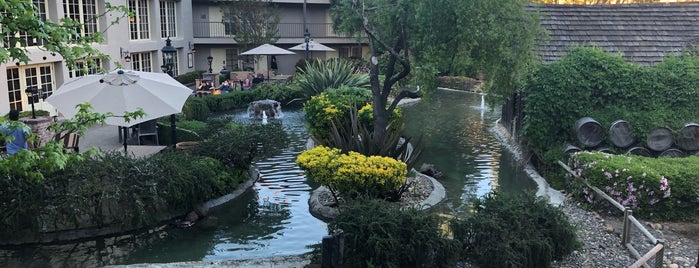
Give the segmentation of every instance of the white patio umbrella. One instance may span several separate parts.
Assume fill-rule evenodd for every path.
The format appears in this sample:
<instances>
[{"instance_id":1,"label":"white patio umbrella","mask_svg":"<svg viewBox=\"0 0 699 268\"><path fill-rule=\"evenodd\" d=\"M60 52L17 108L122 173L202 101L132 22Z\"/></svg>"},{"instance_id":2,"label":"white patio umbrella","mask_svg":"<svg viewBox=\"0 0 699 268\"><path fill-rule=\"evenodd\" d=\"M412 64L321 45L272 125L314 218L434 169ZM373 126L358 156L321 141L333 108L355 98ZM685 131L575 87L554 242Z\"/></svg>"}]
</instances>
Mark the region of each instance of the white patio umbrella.
<instances>
[{"instance_id":1,"label":"white patio umbrella","mask_svg":"<svg viewBox=\"0 0 699 268\"><path fill-rule=\"evenodd\" d=\"M286 55L295 54L294 52L286 50L270 44L264 44L257 47L247 51L241 53L240 55L264 55L268 56L277 55ZM270 64L269 61L269 57L266 58L268 58L267 79L269 80L269 69Z\"/></svg>"},{"instance_id":2,"label":"white patio umbrella","mask_svg":"<svg viewBox=\"0 0 699 268\"><path fill-rule=\"evenodd\" d=\"M68 82L59 87L54 94L45 99L66 117L74 117L79 110L75 106L86 102L91 104L94 112L103 113L112 112L116 117L107 117L106 124L128 127L147 121L172 114L180 113L185 102L193 91L167 74L135 71L116 70L104 75L87 75ZM127 112L135 112L138 108L142 108L146 115L127 122L121 117L117 117ZM124 146L126 151L126 138L124 138Z\"/></svg>"},{"instance_id":3,"label":"white patio umbrella","mask_svg":"<svg viewBox=\"0 0 699 268\"><path fill-rule=\"evenodd\" d=\"M312 40L311 39L308 43L308 50L311 51L334 51L336 50L319 43L318 43ZM305 51L306 49L306 43L303 43L290 48L288 49L291 50L298 50Z\"/></svg>"}]
</instances>

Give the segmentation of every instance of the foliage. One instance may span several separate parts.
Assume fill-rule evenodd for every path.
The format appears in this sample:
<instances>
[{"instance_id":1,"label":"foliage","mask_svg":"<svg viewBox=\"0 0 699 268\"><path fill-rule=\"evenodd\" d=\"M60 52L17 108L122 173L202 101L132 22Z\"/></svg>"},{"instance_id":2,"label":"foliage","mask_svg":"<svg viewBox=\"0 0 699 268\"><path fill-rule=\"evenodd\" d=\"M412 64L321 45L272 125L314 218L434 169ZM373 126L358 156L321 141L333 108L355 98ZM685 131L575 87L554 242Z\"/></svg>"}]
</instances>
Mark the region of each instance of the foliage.
<instances>
[{"instance_id":1,"label":"foliage","mask_svg":"<svg viewBox=\"0 0 699 268\"><path fill-rule=\"evenodd\" d=\"M457 219L450 221L454 238L463 244L467 255L472 260L480 267L551 267L552 260L558 260L580 247L580 243L576 238L574 227L569 223L564 213L558 208L554 207L545 199L536 197L532 192L520 195L493 192L478 200L473 201L475 212L472 216L462 221Z\"/></svg>"},{"instance_id":2,"label":"foliage","mask_svg":"<svg viewBox=\"0 0 699 268\"><path fill-rule=\"evenodd\" d=\"M181 83L185 85L188 84L193 83L202 76L200 75L206 71L200 70L196 70L198 71L193 71L178 75L178 76L174 78Z\"/></svg>"},{"instance_id":3,"label":"foliage","mask_svg":"<svg viewBox=\"0 0 699 268\"><path fill-rule=\"evenodd\" d=\"M280 122L274 121L265 125L259 124L241 124L231 123L215 132L207 134L207 138L196 146L191 149L191 152L198 155L211 157L220 161L228 166L243 169L247 169L255 157L262 156L267 156L277 153L287 145L288 141L288 136L284 131Z\"/></svg>"},{"instance_id":4,"label":"foliage","mask_svg":"<svg viewBox=\"0 0 699 268\"><path fill-rule=\"evenodd\" d=\"M242 0L231 2L221 2L220 7L223 14L223 22L228 32L234 36L233 39L241 46L250 48L267 43L274 44L278 39L278 24L280 20L279 12L276 6L272 6L272 1L268 0Z\"/></svg>"},{"instance_id":5,"label":"foliage","mask_svg":"<svg viewBox=\"0 0 699 268\"><path fill-rule=\"evenodd\" d=\"M209 116L209 108L206 102L203 98L195 98L189 97L185 103L182 109L182 115L184 116L184 120L194 120L205 121Z\"/></svg>"},{"instance_id":6,"label":"foliage","mask_svg":"<svg viewBox=\"0 0 699 268\"><path fill-rule=\"evenodd\" d=\"M297 85L293 83L263 83L257 86L253 90L239 91L233 91L229 93L216 95L207 95L200 98L205 101L210 112L222 112L240 108L247 108L250 102L257 100L268 99L272 99L284 103L289 103L296 99L302 98L303 94ZM189 101L195 98L190 98Z\"/></svg>"},{"instance_id":7,"label":"foliage","mask_svg":"<svg viewBox=\"0 0 699 268\"><path fill-rule=\"evenodd\" d=\"M346 87L342 86L337 89L332 89L318 95L314 96L304 104L303 110L307 120L309 131L316 140L323 141L329 139L330 135L331 127L334 121L338 124L349 124L349 109L352 105L363 106L370 101L371 97L370 93L367 89L354 87Z\"/></svg>"},{"instance_id":8,"label":"foliage","mask_svg":"<svg viewBox=\"0 0 699 268\"><path fill-rule=\"evenodd\" d=\"M400 90L389 105L388 98L396 85L404 78L408 78L412 68L411 59L423 73L413 77L412 85L420 85L429 90L434 87L434 75L437 71L446 72L443 68L456 69L453 64L463 62L476 67L476 71L485 73L487 88L496 95L507 97L509 92L516 92L525 72L534 58L532 52L535 38L541 31L536 20L537 14L525 11L524 6L528 1L518 0L490 1L486 3L477 0L459 1L425 1L401 1L379 0L345 1L331 0L331 14L335 31L356 35L366 34L371 48L370 80L373 98L375 139L379 140L383 139L390 115L401 99L415 94L415 92ZM382 82L379 77L380 73L385 75Z\"/></svg>"},{"instance_id":9,"label":"foliage","mask_svg":"<svg viewBox=\"0 0 699 268\"><path fill-rule=\"evenodd\" d=\"M296 163L306 172L309 177L327 187L332 191L336 198L341 197L350 199L359 195L375 198L385 198L390 192L398 190L407 181L407 170L404 162L388 157L376 156L366 156L356 152L343 153L339 150L322 146L318 146L312 149L302 152L298 157Z\"/></svg>"},{"instance_id":10,"label":"foliage","mask_svg":"<svg viewBox=\"0 0 699 268\"><path fill-rule=\"evenodd\" d=\"M350 107L350 117L349 124L343 124L340 119L332 122L331 136L328 141L320 142L320 144L334 148L339 148L344 153L354 151L366 156L384 156L393 158L405 162L408 170L412 170L422 152L419 142L413 143L410 138L404 136L404 122L400 113L396 114L388 128L387 134L378 144L374 144L373 131L368 127L372 126L373 119L371 112L371 105L366 104L360 111L363 111L362 116L358 115L358 112L355 107ZM395 196L395 199L399 199L402 191L398 191ZM400 110L393 110L397 112Z\"/></svg>"},{"instance_id":11,"label":"foliage","mask_svg":"<svg viewBox=\"0 0 699 268\"><path fill-rule=\"evenodd\" d=\"M88 62L84 68L95 67L95 58L105 61L110 58L101 52L94 44L104 42L104 35L100 32L89 34L84 34L83 26L80 22L64 16L57 22L43 18L39 14L38 8L33 1L10 1L3 3L0 7L0 24L3 28L3 37L7 38L4 42L4 46L0 47L0 64L15 61L25 63L30 61L28 48L37 46L42 50L61 55L67 66L71 69L78 68L77 61L83 61ZM114 6L110 3L105 3L105 13L89 18L96 21L105 19L109 13L108 25L116 24L121 19L131 14L126 6ZM34 39L39 40L36 44L27 42ZM28 36L33 38L25 38L21 36Z\"/></svg>"},{"instance_id":12,"label":"foliage","mask_svg":"<svg viewBox=\"0 0 699 268\"><path fill-rule=\"evenodd\" d=\"M379 200L370 199L355 201L342 208L340 215L327 225L330 231L342 229L344 238L344 264L348 267L455 267L459 254L460 242L445 238L439 228L441 220L434 214L411 208L404 209L397 205Z\"/></svg>"},{"instance_id":13,"label":"foliage","mask_svg":"<svg viewBox=\"0 0 699 268\"><path fill-rule=\"evenodd\" d=\"M369 78L367 74L358 73L352 62L344 59L336 58L325 60L321 60L307 61L305 69L299 69L299 73L295 78L300 87L306 94L307 98L321 93L331 88L350 87L367 87L369 83Z\"/></svg>"},{"instance_id":14,"label":"foliage","mask_svg":"<svg viewBox=\"0 0 699 268\"><path fill-rule=\"evenodd\" d=\"M477 87L482 83L478 80L473 78L460 76L438 76L437 79L438 86L453 89L460 90L472 92L478 92L483 89Z\"/></svg>"},{"instance_id":15,"label":"foliage","mask_svg":"<svg viewBox=\"0 0 699 268\"><path fill-rule=\"evenodd\" d=\"M696 209L699 201L699 158L693 156L684 158L652 158L630 155L612 155L596 152L580 152L572 155L569 161L571 166L578 175L583 176L591 185L600 189L625 207L630 207L637 216L653 219L668 220L676 220L699 219ZM569 184L577 198L587 204L598 207L608 204L606 200L596 197L594 192L583 184L579 179L574 179L571 175Z\"/></svg>"},{"instance_id":16,"label":"foliage","mask_svg":"<svg viewBox=\"0 0 699 268\"><path fill-rule=\"evenodd\" d=\"M86 158L79 162L70 162L65 170L46 174L46 180L40 183L20 176L3 173L0 180L0 211L4 216L0 221L0 238L17 238L23 235L32 236L41 230L77 229L82 228L112 226L121 226L127 228L138 228L151 225L193 209L195 205L234 190L239 182L247 178L247 171L229 170L213 159L171 152L154 155L150 158L133 158L120 153L107 153Z\"/></svg>"},{"instance_id":17,"label":"foliage","mask_svg":"<svg viewBox=\"0 0 699 268\"><path fill-rule=\"evenodd\" d=\"M50 112L43 110L35 110L35 115L38 116L49 116L50 114ZM21 111L19 117L22 118L27 117L31 117L32 115L32 111L30 110L26 110L28 111ZM9 113L5 115L4 114L5 119L8 119Z\"/></svg>"},{"instance_id":18,"label":"foliage","mask_svg":"<svg viewBox=\"0 0 699 268\"><path fill-rule=\"evenodd\" d=\"M604 126L618 119L623 119L633 124L635 140L643 141L652 129L665 126L678 129L687 123L695 121L699 108L693 104L699 102L699 90L696 86L699 82L699 58L687 55L669 57L654 67L642 67L624 62L619 55L611 55L598 48L575 47L570 49L570 53L557 62L544 66L533 72L532 78L524 89L525 115L521 134L530 149L539 156L550 150L573 140L572 126L580 117L590 116Z\"/></svg>"}]
</instances>

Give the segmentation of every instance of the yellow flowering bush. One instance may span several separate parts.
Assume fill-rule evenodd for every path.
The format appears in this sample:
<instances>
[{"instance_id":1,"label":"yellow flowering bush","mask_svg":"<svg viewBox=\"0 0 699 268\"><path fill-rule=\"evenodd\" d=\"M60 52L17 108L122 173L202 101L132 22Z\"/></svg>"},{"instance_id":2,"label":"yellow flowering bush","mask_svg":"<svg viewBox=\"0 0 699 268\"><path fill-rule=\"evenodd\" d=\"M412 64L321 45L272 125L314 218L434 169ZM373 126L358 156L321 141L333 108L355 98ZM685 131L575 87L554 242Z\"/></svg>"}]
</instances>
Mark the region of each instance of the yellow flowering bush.
<instances>
[{"instance_id":1,"label":"yellow flowering bush","mask_svg":"<svg viewBox=\"0 0 699 268\"><path fill-rule=\"evenodd\" d=\"M324 140L329 139L332 122L347 122L349 119L349 110L352 105L362 106L371 101L371 93L368 89L362 88L342 87L337 89L330 89L320 94L312 96L304 105L303 110L307 120L310 133L318 140Z\"/></svg>"},{"instance_id":2,"label":"yellow flowering bush","mask_svg":"<svg viewBox=\"0 0 699 268\"><path fill-rule=\"evenodd\" d=\"M389 192L397 190L406 183L407 175L407 165L403 162L389 157L375 156L365 156L357 152L350 152L343 155L340 150L323 146L318 147L302 152L296 161L300 168L304 170L310 178L331 189L333 193L346 198L350 198L357 194L380 198Z\"/></svg>"}]
</instances>

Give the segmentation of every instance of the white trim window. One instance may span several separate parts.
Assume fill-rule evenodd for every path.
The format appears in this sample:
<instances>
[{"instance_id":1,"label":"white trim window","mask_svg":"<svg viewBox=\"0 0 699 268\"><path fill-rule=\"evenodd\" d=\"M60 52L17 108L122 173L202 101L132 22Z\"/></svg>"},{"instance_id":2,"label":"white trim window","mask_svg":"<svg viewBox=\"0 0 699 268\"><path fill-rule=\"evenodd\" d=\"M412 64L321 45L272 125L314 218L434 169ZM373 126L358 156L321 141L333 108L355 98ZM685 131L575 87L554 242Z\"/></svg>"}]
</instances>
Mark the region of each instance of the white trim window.
<instances>
[{"instance_id":1,"label":"white trim window","mask_svg":"<svg viewBox=\"0 0 699 268\"><path fill-rule=\"evenodd\" d=\"M177 77L179 74L178 69L179 71L179 50L177 50L174 55L173 60L173 66L172 73L172 77Z\"/></svg>"},{"instance_id":2,"label":"white trim window","mask_svg":"<svg viewBox=\"0 0 699 268\"><path fill-rule=\"evenodd\" d=\"M94 60L94 64L91 65L84 61L82 61L76 62L76 66L75 69L72 69L68 71L69 78L80 77L89 74L95 74L99 73L102 67L101 61L98 57L92 60Z\"/></svg>"},{"instance_id":3,"label":"white trim window","mask_svg":"<svg viewBox=\"0 0 699 268\"><path fill-rule=\"evenodd\" d=\"M176 6L176 2L172 1L164 1L160 1L161 36L161 38L176 37L177 35Z\"/></svg>"},{"instance_id":4,"label":"white trim window","mask_svg":"<svg viewBox=\"0 0 699 268\"><path fill-rule=\"evenodd\" d=\"M80 32L80 36L90 36L97 32L98 27L97 20L98 17L96 0L65 0L63 5L65 17L72 19L77 22L82 23L82 28Z\"/></svg>"},{"instance_id":5,"label":"white trim window","mask_svg":"<svg viewBox=\"0 0 699 268\"><path fill-rule=\"evenodd\" d=\"M38 102L42 99L51 95L55 87L53 66L50 64L26 66L6 69L7 77L8 94L10 105L10 109L15 109L21 111L25 110L22 108L32 103L26 95L25 90L31 86L35 86L42 91L42 95L33 99L34 103Z\"/></svg>"},{"instance_id":6,"label":"white trim window","mask_svg":"<svg viewBox=\"0 0 699 268\"><path fill-rule=\"evenodd\" d=\"M132 62L131 60L132 67L132 70L148 72L152 72L152 57L150 52L141 52L139 53L131 53Z\"/></svg>"},{"instance_id":7,"label":"white trim window","mask_svg":"<svg viewBox=\"0 0 699 268\"><path fill-rule=\"evenodd\" d=\"M128 0L128 7L129 9L135 16L129 19L130 40L148 39L150 38L149 19L149 5L147 0Z\"/></svg>"},{"instance_id":8,"label":"white trim window","mask_svg":"<svg viewBox=\"0 0 699 268\"><path fill-rule=\"evenodd\" d=\"M29 34L29 33L25 31L21 31L14 34L14 36L10 35L3 37L3 45L22 47L41 46L44 44L44 40L38 38ZM48 16L47 11L48 5L46 0L32 0L32 2L36 7L37 16L43 21L48 21Z\"/></svg>"}]
</instances>

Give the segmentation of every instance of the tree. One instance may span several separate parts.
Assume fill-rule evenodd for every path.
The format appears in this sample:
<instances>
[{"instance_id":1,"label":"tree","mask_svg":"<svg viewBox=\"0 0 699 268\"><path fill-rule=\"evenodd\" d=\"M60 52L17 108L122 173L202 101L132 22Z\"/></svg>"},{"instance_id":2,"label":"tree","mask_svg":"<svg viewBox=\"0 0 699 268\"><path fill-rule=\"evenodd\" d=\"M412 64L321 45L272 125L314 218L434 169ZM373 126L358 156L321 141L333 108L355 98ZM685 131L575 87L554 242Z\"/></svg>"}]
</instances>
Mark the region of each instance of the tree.
<instances>
[{"instance_id":1,"label":"tree","mask_svg":"<svg viewBox=\"0 0 699 268\"><path fill-rule=\"evenodd\" d=\"M84 60L89 64L94 64L94 56L103 60L108 60L109 58L92 45L101 42L105 39L100 31L89 35L81 35L83 25L70 18L62 18L56 22L40 16L35 1L2 1L0 5L0 25L2 25L2 46L0 46L0 63L15 62L27 63L29 59L27 46L36 46L40 49L61 55L69 68L73 69L77 67L77 60ZM106 12L95 16L92 20L97 20L109 13L119 14L110 22L109 26L118 23L120 19L130 14L128 8L121 6L113 6L106 1L105 6ZM35 43L28 44L28 40L39 40ZM84 66L85 69L91 66Z\"/></svg>"},{"instance_id":2,"label":"tree","mask_svg":"<svg viewBox=\"0 0 699 268\"><path fill-rule=\"evenodd\" d=\"M434 79L435 71L445 70L449 71L468 66L485 75L487 91L502 96L508 96L510 92L518 90L526 69L534 61L532 50L535 38L540 32L536 14L525 11L524 6L529 1L521 0L481 1L474 0L331 0L331 12L335 30L358 35L365 34L369 41L371 57L370 64L370 79L373 98L374 120L374 142L381 141L385 135L389 117L401 99L416 94L402 89L389 105L388 98L397 84L411 74L411 60L415 61L420 69L412 76L425 80ZM385 77L383 81L379 80L380 71Z\"/></svg>"},{"instance_id":3,"label":"tree","mask_svg":"<svg viewBox=\"0 0 699 268\"><path fill-rule=\"evenodd\" d=\"M223 22L227 30L234 35L234 39L240 46L250 48L267 43L275 43L278 39L278 25L280 18L277 8L271 4L271 0L240 0L238 1L227 1L221 2L220 6L223 14Z\"/></svg>"}]
</instances>

